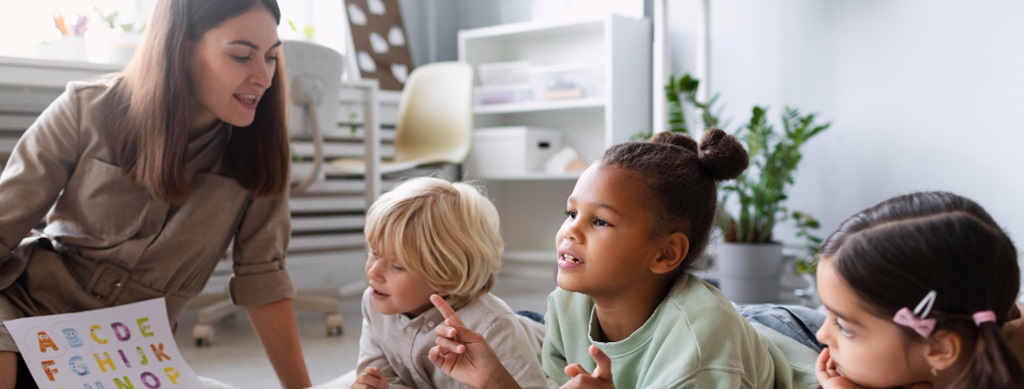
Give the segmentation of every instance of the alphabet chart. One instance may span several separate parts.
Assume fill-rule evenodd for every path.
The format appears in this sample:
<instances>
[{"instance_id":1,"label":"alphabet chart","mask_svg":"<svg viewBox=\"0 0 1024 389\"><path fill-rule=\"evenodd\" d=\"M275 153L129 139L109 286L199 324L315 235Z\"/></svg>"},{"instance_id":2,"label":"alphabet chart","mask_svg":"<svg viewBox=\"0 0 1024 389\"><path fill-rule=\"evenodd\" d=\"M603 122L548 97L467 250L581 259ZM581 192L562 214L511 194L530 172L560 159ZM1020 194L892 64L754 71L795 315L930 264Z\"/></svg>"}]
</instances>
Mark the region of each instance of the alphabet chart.
<instances>
[{"instance_id":1,"label":"alphabet chart","mask_svg":"<svg viewBox=\"0 0 1024 389\"><path fill-rule=\"evenodd\" d=\"M203 388L197 376L187 364L177 349L167 316L164 299L159 298L131 304L82 312L25 318L4 322L14 339L37 385L42 389L144 389Z\"/></svg>"}]
</instances>

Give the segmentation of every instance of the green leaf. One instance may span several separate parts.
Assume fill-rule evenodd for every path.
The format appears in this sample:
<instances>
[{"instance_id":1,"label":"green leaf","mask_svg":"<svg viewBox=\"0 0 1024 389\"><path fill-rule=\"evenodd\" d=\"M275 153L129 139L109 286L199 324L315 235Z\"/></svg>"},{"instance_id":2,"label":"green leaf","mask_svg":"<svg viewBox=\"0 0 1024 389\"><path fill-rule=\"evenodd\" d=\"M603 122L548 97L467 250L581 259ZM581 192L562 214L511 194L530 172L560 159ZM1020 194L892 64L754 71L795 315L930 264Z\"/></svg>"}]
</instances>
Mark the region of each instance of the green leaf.
<instances>
[{"instance_id":1,"label":"green leaf","mask_svg":"<svg viewBox=\"0 0 1024 389\"><path fill-rule=\"evenodd\" d=\"M751 108L749 121L731 133L745 146L749 156L749 167L734 181L722 183L718 188L720 196L716 219L725 240L756 243L773 241L773 229L778 222L791 218L797 226L796 237L803 239L809 252L816 253L822 239L813 233L821 224L808 214L801 212L788 212L785 207L788 192L794 183L795 173L802 159L801 147L810 139L818 135L830 127L830 123L818 124L816 114L802 114L796 107L784 106L779 117L781 125L778 132L768 120L768 107L756 105ZM699 111L700 118L705 126L723 128L729 121L720 119L723 110L715 105L720 101L720 95L716 93L707 101L699 101L696 92L701 82L688 73L671 75L665 88L669 129L673 131L689 132L684 114L687 105ZM727 206L736 206L732 215L727 210Z\"/></svg>"}]
</instances>

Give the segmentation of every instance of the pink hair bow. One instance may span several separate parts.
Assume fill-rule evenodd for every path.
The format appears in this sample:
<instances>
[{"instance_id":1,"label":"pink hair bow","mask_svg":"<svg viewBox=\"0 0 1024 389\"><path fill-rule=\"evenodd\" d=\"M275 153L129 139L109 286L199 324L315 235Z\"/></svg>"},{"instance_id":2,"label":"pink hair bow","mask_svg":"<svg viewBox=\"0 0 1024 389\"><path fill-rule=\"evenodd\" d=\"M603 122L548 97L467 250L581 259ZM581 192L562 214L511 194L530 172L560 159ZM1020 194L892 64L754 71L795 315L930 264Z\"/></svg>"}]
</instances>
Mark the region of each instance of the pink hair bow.
<instances>
[{"instance_id":1,"label":"pink hair bow","mask_svg":"<svg viewBox=\"0 0 1024 389\"><path fill-rule=\"evenodd\" d=\"M995 313L990 310L985 311L981 311L974 313L972 317L977 326L979 326L983 323L988 322L996 322L997 318Z\"/></svg>"},{"instance_id":2,"label":"pink hair bow","mask_svg":"<svg viewBox=\"0 0 1024 389\"><path fill-rule=\"evenodd\" d=\"M926 318L929 314L937 294L933 289L927 294L912 312L906 307L899 309L892 320L897 324L905 326L912 329L923 337L928 337L933 331L936 324L936 319L930 319Z\"/></svg>"}]
</instances>

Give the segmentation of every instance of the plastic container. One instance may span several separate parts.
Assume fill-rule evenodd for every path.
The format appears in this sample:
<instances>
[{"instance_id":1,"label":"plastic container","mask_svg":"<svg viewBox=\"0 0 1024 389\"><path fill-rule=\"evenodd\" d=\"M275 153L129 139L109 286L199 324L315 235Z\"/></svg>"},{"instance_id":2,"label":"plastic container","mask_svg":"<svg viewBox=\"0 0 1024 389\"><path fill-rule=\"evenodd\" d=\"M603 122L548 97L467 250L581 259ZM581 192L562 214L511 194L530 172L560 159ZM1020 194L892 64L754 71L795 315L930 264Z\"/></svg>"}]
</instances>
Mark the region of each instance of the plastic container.
<instances>
[{"instance_id":1,"label":"plastic container","mask_svg":"<svg viewBox=\"0 0 1024 389\"><path fill-rule=\"evenodd\" d=\"M598 97L603 96L604 83L603 74L603 65L590 63L564 64L537 67L533 68L532 82L534 91L534 98L538 100L545 100Z\"/></svg>"},{"instance_id":2,"label":"plastic container","mask_svg":"<svg viewBox=\"0 0 1024 389\"><path fill-rule=\"evenodd\" d=\"M543 171L545 162L558 150L562 147L562 132L556 129L516 126L502 127L481 128L474 130L472 148L465 163L467 175L474 177L513 177Z\"/></svg>"},{"instance_id":3,"label":"plastic container","mask_svg":"<svg viewBox=\"0 0 1024 389\"><path fill-rule=\"evenodd\" d=\"M474 88L474 96L475 104L480 105L502 104L524 102L533 100L534 89L531 84L514 84L510 85L504 85L482 86Z\"/></svg>"},{"instance_id":4,"label":"plastic container","mask_svg":"<svg viewBox=\"0 0 1024 389\"><path fill-rule=\"evenodd\" d=\"M527 85L531 83L531 66L529 61L515 61L513 62L503 62L487 63L478 65L478 72L481 86L508 85Z\"/></svg>"}]
</instances>

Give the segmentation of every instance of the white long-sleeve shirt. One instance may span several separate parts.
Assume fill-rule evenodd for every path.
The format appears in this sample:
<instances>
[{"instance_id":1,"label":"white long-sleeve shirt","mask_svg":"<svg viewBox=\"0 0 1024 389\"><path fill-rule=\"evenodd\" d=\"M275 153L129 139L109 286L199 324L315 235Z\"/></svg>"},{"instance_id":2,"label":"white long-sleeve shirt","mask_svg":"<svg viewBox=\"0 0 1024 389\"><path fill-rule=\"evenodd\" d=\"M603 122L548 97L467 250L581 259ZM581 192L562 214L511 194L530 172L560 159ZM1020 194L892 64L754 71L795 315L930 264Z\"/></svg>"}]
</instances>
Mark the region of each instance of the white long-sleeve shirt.
<instances>
[{"instance_id":1,"label":"white long-sleeve shirt","mask_svg":"<svg viewBox=\"0 0 1024 389\"><path fill-rule=\"evenodd\" d=\"M430 362L428 354L437 337L433 330L444 320L439 310L430 309L417 317L411 319L402 314L384 315L377 312L370 306L371 292L368 288L362 299L363 323L356 376L368 367L375 367L383 372L392 388L462 388L466 387L445 374ZM523 388L546 388L548 384L540 363L540 351L544 334L544 326L517 314L501 299L489 293L474 300L456 312L466 326L481 334L494 350L506 368Z\"/></svg>"}]
</instances>

